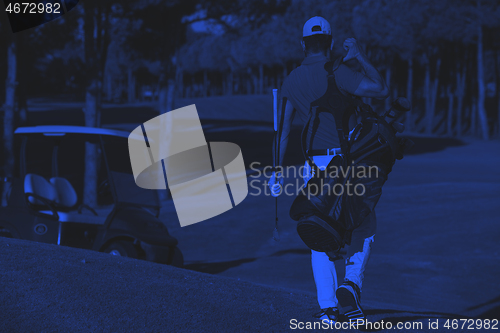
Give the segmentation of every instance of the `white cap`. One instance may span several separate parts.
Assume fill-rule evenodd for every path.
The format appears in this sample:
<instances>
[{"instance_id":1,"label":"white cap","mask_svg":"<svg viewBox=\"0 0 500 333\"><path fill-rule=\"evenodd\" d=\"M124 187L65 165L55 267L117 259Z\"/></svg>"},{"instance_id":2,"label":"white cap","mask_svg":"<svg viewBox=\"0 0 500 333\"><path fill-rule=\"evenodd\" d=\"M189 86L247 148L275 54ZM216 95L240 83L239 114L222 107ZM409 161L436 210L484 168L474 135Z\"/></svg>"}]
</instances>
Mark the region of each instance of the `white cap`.
<instances>
[{"instance_id":1,"label":"white cap","mask_svg":"<svg viewBox=\"0 0 500 333\"><path fill-rule=\"evenodd\" d=\"M303 37L306 37L318 34L331 35L331 28L329 22L325 19L321 17L317 16L310 18L304 25L303 30Z\"/></svg>"}]
</instances>

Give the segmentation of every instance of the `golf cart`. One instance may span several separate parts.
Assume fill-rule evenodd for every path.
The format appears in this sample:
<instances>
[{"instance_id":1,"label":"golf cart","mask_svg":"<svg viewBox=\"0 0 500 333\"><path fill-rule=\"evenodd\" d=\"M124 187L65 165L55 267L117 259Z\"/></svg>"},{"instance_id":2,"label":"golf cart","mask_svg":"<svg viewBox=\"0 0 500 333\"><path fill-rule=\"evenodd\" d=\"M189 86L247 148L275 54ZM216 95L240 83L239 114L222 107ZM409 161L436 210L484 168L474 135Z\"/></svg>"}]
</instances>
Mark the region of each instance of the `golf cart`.
<instances>
[{"instance_id":1,"label":"golf cart","mask_svg":"<svg viewBox=\"0 0 500 333\"><path fill-rule=\"evenodd\" d=\"M160 207L157 191L140 188L134 183L128 151L128 132L99 128L72 126L36 126L18 128L15 132L15 171L13 179L6 179L4 186L10 186L6 199L7 205L0 208L0 236L10 237L34 241L87 249L177 266L183 266L183 255L177 247L177 240L170 235L165 225L158 219ZM95 202L92 207L83 203L85 164L86 149L93 149L97 158L88 168L96 186L89 186L91 192L95 192Z\"/></svg>"}]
</instances>

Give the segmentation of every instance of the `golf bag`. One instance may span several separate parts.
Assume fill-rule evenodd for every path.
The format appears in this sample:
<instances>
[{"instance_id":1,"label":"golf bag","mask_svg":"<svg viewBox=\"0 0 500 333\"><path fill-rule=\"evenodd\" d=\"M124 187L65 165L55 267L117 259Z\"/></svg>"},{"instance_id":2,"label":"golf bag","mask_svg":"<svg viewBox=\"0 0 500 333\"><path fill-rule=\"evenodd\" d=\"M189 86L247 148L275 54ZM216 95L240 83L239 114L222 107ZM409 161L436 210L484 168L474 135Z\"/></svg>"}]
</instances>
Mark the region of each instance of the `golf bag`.
<instances>
[{"instance_id":1,"label":"golf bag","mask_svg":"<svg viewBox=\"0 0 500 333\"><path fill-rule=\"evenodd\" d=\"M396 159L401 159L405 150L413 144L410 140L397 137L395 133L404 131L403 124L395 122L400 113L409 110L409 102L403 98L398 98L384 115L380 116L358 98L342 95L335 82L335 72L341 61L325 63L325 69L328 74L328 87L325 95L312 103L309 118L302 131L302 151L313 171L313 176L294 201L290 210L290 217L298 222L297 231L300 237L309 248L321 252L336 252L350 242L352 231L357 228L374 209L382 193L382 188ZM308 131L312 138L319 124L318 116L319 112L329 112L334 117L341 147L341 155L335 155L324 171L315 165L309 153L311 143L308 139ZM353 130L349 133L349 118L354 114L361 119Z\"/></svg>"}]
</instances>

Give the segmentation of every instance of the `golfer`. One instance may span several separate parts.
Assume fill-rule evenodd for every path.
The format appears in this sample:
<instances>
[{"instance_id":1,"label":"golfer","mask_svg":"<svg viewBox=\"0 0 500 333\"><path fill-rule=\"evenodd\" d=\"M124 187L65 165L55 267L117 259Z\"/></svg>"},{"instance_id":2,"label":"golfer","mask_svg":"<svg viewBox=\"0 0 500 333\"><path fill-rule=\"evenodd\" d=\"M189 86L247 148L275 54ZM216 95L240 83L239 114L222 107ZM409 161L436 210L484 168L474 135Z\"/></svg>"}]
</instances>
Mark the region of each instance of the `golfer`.
<instances>
[{"instance_id":1,"label":"golfer","mask_svg":"<svg viewBox=\"0 0 500 333\"><path fill-rule=\"evenodd\" d=\"M312 269L317 290L317 297L321 311L314 316L319 319L337 322L341 313L344 319L365 319L360 300L365 267L368 260L376 229L376 212L372 212L352 234L351 244L348 248L345 263L345 279L339 287L334 264L328 253L311 250ZM313 17L304 24L301 44L306 57L300 66L291 72L284 82L281 89L281 107L284 119L280 137L280 154L277 165L282 165L287 145L292 122L296 112L303 123L307 122L311 103L325 94L328 86L327 75L324 65L329 61L334 42L329 22L321 17ZM389 91L380 74L369 61L353 37L345 40L343 46L347 53L339 67L334 72L336 85L344 96L353 96L379 98L387 98ZM324 169L336 154L340 154L340 144L333 115L324 111L319 116L319 123L315 131L307 134L312 146L307 153L320 169ZM271 190L275 196L281 193L282 179L278 173L269 181ZM314 176L310 173L312 169L306 160L303 177L306 184ZM351 70L347 65L357 59L362 70L361 72Z\"/></svg>"}]
</instances>

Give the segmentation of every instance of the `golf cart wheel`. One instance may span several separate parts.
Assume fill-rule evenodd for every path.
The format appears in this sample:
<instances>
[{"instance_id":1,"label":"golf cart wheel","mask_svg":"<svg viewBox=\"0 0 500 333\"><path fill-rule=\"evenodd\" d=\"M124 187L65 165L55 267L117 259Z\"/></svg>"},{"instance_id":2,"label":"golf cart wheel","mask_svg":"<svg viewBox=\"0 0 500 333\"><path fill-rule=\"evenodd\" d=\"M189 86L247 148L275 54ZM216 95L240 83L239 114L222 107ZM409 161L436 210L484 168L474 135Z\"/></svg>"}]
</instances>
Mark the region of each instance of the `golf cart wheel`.
<instances>
[{"instance_id":1,"label":"golf cart wheel","mask_svg":"<svg viewBox=\"0 0 500 333\"><path fill-rule=\"evenodd\" d=\"M10 238L14 238L12 234L8 229L0 228L0 237Z\"/></svg>"},{"instance_id":2,"label":"golf cart wheel","mask_svg":"<svg viewBox=\"0 0 500 333\"><path fill-rule=\"evenodd\" d=\"M132 258L138 258L138 254L137 250L132 242L128 241L118 241L109 245L104 251L106 253L113 255Z\"/></svg>"}]
</instances>

